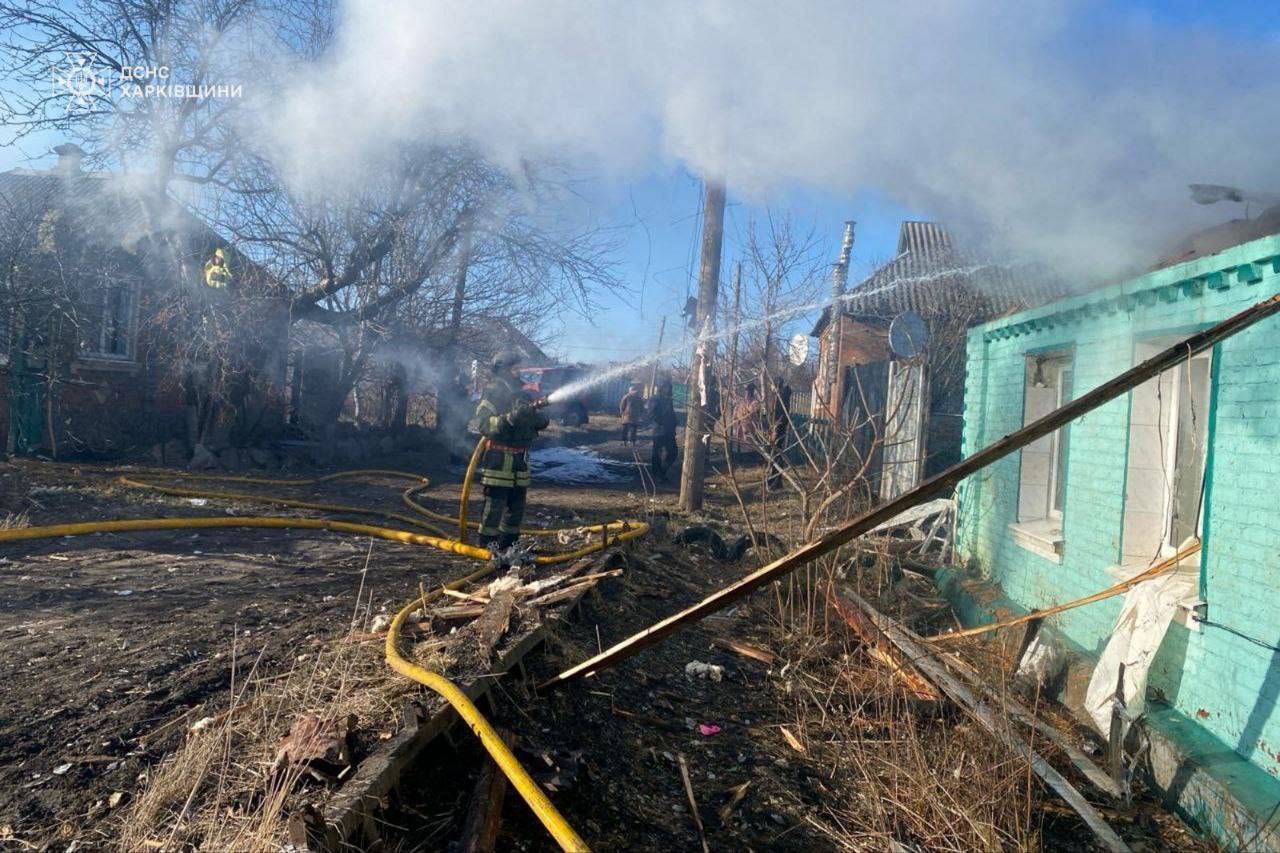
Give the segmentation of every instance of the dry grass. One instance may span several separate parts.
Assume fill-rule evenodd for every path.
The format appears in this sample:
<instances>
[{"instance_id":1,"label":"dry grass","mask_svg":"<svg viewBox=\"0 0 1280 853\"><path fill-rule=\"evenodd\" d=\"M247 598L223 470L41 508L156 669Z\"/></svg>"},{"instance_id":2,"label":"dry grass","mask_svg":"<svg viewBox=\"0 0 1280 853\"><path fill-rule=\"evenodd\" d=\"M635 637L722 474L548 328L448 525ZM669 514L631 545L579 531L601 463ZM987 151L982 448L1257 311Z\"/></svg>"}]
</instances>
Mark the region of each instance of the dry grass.
<instances>
[{"instance_id":1,"label":"dry grass","mask_svg":"<svg viewBox=\"0 0 1280 853\"><path fill-rule=\"evenodd\" d=\"M6 513L3 519L0 519L0 531L8 530L23 529L30 527L29 512L25 510L17 513Z\"/></svg>"},{"instance_id":2,"label":"dry grass","mask_svg":"<svg viewBox=\"0 0 1280 853\"><path fill-rule=\"evenodd\" d=\"M829 566L781 585L776 610L789 659L784 693L794 712L794 729L811 759L825 771L820 810L809 821L839 849L876 851L891 850L959 851L1004 849L1033 850L1041 846L1038 803L1043 795L1026 762L993 741L969 718L911 698L895 676L826 615L824 587L836 575L855 574L862 591L890 612L918 605L918 598L901 577L895 584L887 555L863 552L853 559L860 569Z\"/></svg>"},{"instance_id":3,"label":"dry grass","mask_svg":"<svg viewBox=\"0 0 1280 853\"><path fill-rule=\"evenodd\" d=\"M388 736L397 726L401 697L419 690L416 685L392 672L383 661L382 643L362 634L369 616L366 612L344 639L299 653L288 672L260 677L257 664L247 674L236 673L229 703L212 725L188 735L187 742L155 768L144 791L126 815L119 831L121 849L274 851L282 848L289 810L301 799L315 798L319 783L303 779L304 768L276 763L278 743L299 714L308 713L322 720L341 720L354 714L362 734ZM451 663L436 646L424 642L411 653L422 664L442 671Z\"/></svg>"},{"instance_id":4,"label":"dry grass","mask_svg":"<svg viewBox=\"0 0 1280 853\"><path fill-rule=\"evenodd\" d=\"M969 719L944 715L909 698L886 668L867 657L861 648L851 648L839 658L813 658L794 667L792 681L796 723L808 751L831 779L838 779L823 796L823 811L810 820L841 849L860 850L912 849L950 851L1038 848L1038 828L1032 817L1039 790L1032 781L1027 764L993 742Z\"/></svg>"}]
</instances>

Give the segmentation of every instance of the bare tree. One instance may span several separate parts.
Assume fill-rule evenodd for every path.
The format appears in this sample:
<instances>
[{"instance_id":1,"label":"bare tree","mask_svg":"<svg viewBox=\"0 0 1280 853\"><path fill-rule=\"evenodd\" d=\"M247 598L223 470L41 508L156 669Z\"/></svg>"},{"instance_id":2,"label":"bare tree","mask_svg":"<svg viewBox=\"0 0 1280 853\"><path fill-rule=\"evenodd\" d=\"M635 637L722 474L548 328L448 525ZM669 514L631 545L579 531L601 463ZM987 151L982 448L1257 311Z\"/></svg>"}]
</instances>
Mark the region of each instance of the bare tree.
<instances>
[{"instance_id":1,"label":"bare tree","mask_svg":"<svg viewBox=\"0 0 1280 853\"><path fill-rule=\"evenodd\" d=\"M225 297L212 298L200 288L173 294L157 318L184 348L171 373L193 390L202 425L215 420L218 405L247 383L250 342L241 321L284 312L286 325L302 321L317 324L340 357L334 381L318 411L321 421L331 421L387 340L437 335L445 307L455 344L467 316L479 323L486 313L532 320L553 305L586 310L597 287L617 287L600 233L561 233L534 215L561 187L543 169L528 164L515 174L494 166L461 140L391 146L374 161L352 165L352 179L341 186L292 186L281 177L281 166L238 99L126 97L118 87L89 87L73 110L65 93L49 92L50 69L90 57L94 68L125 77L138 68L165 69L170 81L188 85L269 86L282 67L264 57L317 58L331 45L337 13L329 0L81 0L64 4L40 0L0 0L0 71L12 83L0 92L0 118L12 131L10 141L40 131L57 131L85 142L103 163L137 171L136 188L148 213L152 263L160 277L181 282L197 282L204 258L191 256L172 197L189 202L226 234L234 235L241 275Z\"/></svg>"},{"instance_id":2,"label":"bare tree","mask_svg":"<svg viewBox=\"0 0 1280 853\"><path fill-rule=\"evenodd\" d=\"M519 179L491 164L464 143L401 147L356 190L331 188L324 192L237 195L226 203L225 226L247 251L277 271L292 317L324 328L318 335L329 342L339 358L328 402L318 407L317 421L331 422L380 351L384 357L420 341L419 352L444 362L467 326L481 325L487 317L537 323L555 307L587 310L597 289L618 287L609 259L610 243L598 233L558 233L533 218L529 205L548 201L556 186L527 167Z\"/></svg>"}]
</instances>

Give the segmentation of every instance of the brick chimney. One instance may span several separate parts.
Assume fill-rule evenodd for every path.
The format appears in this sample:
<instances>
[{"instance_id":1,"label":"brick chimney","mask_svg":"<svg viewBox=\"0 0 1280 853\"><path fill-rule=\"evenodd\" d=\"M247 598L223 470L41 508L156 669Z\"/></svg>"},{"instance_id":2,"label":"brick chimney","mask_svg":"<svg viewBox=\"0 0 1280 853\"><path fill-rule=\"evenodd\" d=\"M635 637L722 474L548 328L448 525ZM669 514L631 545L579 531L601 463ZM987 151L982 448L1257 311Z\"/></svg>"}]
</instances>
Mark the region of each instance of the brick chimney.
<instances>
[{"instance_id":1,"label":"brick chimney","mask_svg":"<svg viewBox=\"0 0 1280 853\"><path fill-rule=\"evenodd\" d=\"M57 146L52 150L59 156L54 171L59 174L68 176L79 174L81 170L81 164L86 152L74 143L64 143Z\"/></svg>"}]
</instances>

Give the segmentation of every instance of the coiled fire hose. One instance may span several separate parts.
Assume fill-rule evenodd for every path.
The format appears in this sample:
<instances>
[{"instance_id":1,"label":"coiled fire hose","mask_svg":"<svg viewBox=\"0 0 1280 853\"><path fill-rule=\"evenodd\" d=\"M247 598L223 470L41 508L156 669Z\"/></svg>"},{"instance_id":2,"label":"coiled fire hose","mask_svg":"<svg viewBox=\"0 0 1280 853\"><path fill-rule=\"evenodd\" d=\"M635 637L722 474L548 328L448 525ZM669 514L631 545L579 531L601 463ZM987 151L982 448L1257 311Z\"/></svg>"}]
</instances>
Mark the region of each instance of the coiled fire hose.
<instances>
[{"instance_id":1,"label":"coiled fire hose","mask_svg":"<svg viewBox=\"0 0 1280 853\"><path fill-rule=\"evenodd\" d=\"M466 520L466 504L472 477L484 443L480 440L462 483L462 504L457 518L434 512L413 499L430 484L424 476L400 471L369 469L340 472L316 478L288 480L210 475L182 475L186 481L298 487L347 478L382 477L414 481L401 495L402 502L419 515L412 516L364 507L301 500L289 497L168 485L155 482L155 477L174 477L170 472L119 477L120 484L179 497L263 503L293 508L389 518L430 532L424 533L325 518L260 516L248 517L229 516L131 519L73 523L0 530L0 543L101 533L231 528L308 529L367 536L407 544L430 546L451 553L486 561L493 557L489 550L465 544L466 529L479 526ZM573 830L464 691L446 677L406 660L399 651L400 631L409 613L442 595L442 588L458 589L491 573L495 567L492 563L423 596L415 596L394 616L385 640L385 660L392 669L442 696L468 725L492 759L556 841L565 850L589 850L584 840ZM648 533L648 524L636 521L618 521L600 525L601 540L568 552L535 557L538 565L561 564ZM422 517L458 525L459 535L456 540ZM561 530L525 529L523 535L556 536Z\"/></svg>"}]
</instances>

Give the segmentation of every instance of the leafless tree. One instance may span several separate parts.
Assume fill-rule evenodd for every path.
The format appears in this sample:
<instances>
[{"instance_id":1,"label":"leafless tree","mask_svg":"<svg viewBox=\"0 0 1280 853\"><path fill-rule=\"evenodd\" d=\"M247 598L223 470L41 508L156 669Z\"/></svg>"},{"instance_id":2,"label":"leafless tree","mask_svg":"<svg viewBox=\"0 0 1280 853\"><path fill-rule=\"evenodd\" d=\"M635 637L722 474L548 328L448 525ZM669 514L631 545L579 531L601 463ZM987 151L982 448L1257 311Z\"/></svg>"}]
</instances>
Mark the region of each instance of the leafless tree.
<instances>
[{"instance_id":1,"label":"leafless tree","mask_svg":"<svg viewBox=\"0 0 1280 853\"><path fill-rule=\"evenodd\" d=\"M173 197L178 197L235 240L240 268L263 273L255 287L239 286L216 300L201 290L175 293L156 317L187 350L172 374L199 387L203 423L248 375L234 354L247 355L242 320L277 314L261 300L277 299L289 323L314 323L339 355L339 370L317 410L321 421L333 420L381 347L413 337L436 338L444 328L456 347L467 320L479 325L488 312L510 319L539 317L552 306L587 308L596 288L618 286L608 262L608 241L599 233L561 233L536 215L560 187L545 168L529 164L516 173L498 168L461 140L393 146L375 162L352 164L356 179L342 186L291 186L238 99L123 97L117 87L89 87L70 109L67 93L49 90L50 70L91 57L93 67L120 77L137 68L165 68L172 82L269 87L281 72L279 58L316 59L332 44L337 12L331 0L0 0L0 71L10 82L0 93L0 118L15 138L53 130L84 142L104 164L139 172L136 188L149 214L155 264L168 263L162 275L179 282L198 282L204 258L192 257L175 221Z\"/></svg>"},{"instance_id":2,"label":"leafless tree","mask_svg":"<svg viewBox=\"0 0 1280 853\"><path fill-rule=\"evenodd\" d=\"M781 365L785 360L785 350L780 346L779 333L795 315L795 307L809 305L817 298L823 287L826 264L821 254L822 247L813 227L800 225L791 214L766 209L764 222L750 224L745 243L744 292L741 307L742 323L747 327L743 334L746 362L768 367L776 377L782 373Z\"/></svg>"},{"instance_id":3,"label":"leafless tree","mask_svg":"<svg viewBox=\"0 0 1280 853\"><path fill-rule=\"evenodd\" d=\"M318 421L330 423L375 360L395 362L394 353L413 349L445 370L466 331L493 319L537 322L557 308L587 310L597 289L618 287L609 259L610 244L597 233L560 233L535 220L529 205L547 201L556 186L527 168L519 179L491 164L465 143L401 147L358 190L244 195L234 198L224 222L238 243L279 273L292 318L324 328L316 333L338 354L338 366L328 402L318 407Z\"/></svg>"}]
</instances>

